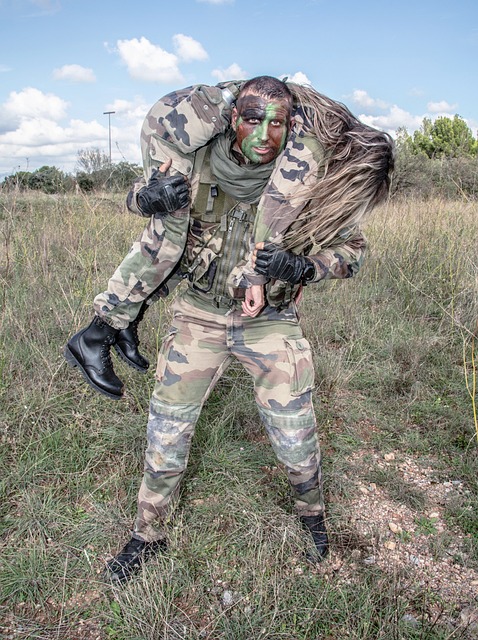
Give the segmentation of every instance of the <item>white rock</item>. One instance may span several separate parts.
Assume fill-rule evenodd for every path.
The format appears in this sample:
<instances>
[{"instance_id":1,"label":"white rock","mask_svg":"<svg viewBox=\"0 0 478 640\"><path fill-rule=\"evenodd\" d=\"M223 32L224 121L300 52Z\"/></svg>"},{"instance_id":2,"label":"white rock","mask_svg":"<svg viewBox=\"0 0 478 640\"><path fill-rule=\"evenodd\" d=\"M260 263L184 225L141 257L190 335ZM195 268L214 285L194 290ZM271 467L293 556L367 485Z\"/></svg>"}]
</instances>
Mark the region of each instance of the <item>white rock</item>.
<instances>
[{"instance_id":1,"label":"white rock","mask_svg":"<svg viewBox=\"0 0 478 640\"><path fill-rule=\"evenodd\" d=\"M402 530L401 526L393 522L389 522L388 526L391 531L396 534L401 532Z\"/></svg>"},{"instance_id":2,"label":"white rock","mask_svg":"<svg viewBox=\"0 0 478 640\"><path fill-rule=\"evenodd\" d=\"M409 614L404 614L402 617L402 621L409 626L410 626L415 628L419 626L419 622L418 621L413 615Z\"/></svg>"}]
</instances>

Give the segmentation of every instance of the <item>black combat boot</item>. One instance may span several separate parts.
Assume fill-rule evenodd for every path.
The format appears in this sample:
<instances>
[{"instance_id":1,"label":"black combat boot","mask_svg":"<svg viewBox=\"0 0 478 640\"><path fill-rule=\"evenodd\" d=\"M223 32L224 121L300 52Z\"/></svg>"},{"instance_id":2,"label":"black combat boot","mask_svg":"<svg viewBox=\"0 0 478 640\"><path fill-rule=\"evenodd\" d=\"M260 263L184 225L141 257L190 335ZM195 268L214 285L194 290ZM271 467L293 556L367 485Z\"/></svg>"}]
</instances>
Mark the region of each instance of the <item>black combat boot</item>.
<instances>
[{"instance_id":1,"label":"black combat boot","mask_svg":"<svg viewBox=\"0 0 478 640\"><path fill-rule=\"evenodd\" d=\"M130 579L141 567L144 562L153 556L159 551L166 551L167 545L166 540L160 540L153 542L145 542L138 539L132 538L116 556L108 562L104 574L104 579L111 582L121 583Z\"/></svg>"},{"instance_id":2,"label":"black combat boot","mask_svg":"<svg viewBox=\"0 0 478 640\"><path fill-rule=\"evenodd\" d=\"M106 323L96 315L89 326L81 330L70 339L64 349L64 355L67 361L71 366L79 368L88 384L101 393L111 398L118 399L122 398L124 385L114 372L111 357L110 350L116 339L119 331Z\"/></svg>"},{"instance_id":3,"label":"black combat boot","mask_svg":"<svg viewBox=\"0 0 478 640\"><path fill-rule=\"evenodd\" d=\"M135 369L143 373L147 371L149 367L149 361L139 353L138 347L140 343L138 335L138 326L142 319L148 305L144 302L137 316L126 328L119 331L115 344L113 345L115 350L122 360Z\"/></svg>"},{"instance_id":4,"label":"black combat boot","mask_svg":"<svg viewBox=\"0 0 478 640\"><path fill-rule=\"evenodd\" d=\"M311 516L301 516L300 520L305 529L306 529L311 533L316 549L316 554L307 553L306 556L308 560L316 562L321 562L327 555L329 551L329 543L323 514Z\"/></svg>"}]
</instances>

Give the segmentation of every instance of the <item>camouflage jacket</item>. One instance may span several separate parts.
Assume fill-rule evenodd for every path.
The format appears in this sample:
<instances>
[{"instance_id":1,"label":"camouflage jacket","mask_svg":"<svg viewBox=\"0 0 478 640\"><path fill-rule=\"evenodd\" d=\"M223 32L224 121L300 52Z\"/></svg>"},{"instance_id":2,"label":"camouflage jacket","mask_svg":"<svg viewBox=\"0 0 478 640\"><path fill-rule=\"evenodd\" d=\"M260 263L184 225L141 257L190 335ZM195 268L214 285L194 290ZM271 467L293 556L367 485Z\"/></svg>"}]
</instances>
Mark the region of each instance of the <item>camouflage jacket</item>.
<instances>
[{"instance_id":1,"label":"camouflage jacket","mask_svg":"<svg viewBox=\"0 0 478 640\"><path fill-rule=\"evenodd\" d=\"M169 94L155 103L145 118L141 134L141 140L144 174L134 185L127 198L127 207L134 213L142 215L136 203L136 194L147 182L153 169L167 160L172 159L171 174L180 173L190 180L192 191L192 207L194 211L201 181L201 164L195 159L199 149L204 149L209 141L226 131L230 123L231 105L240 88L241 83L231 82L212 87L200 85ZM300 223L301 214L307 210L308 200L302 195L310 182L319 180L323 172L325 153L318 141L304 133L300 115L289 136L285 149L277 159L270 179L259 202L250 234L250 250L258 241L272 241L280 244L286 231L292 226ZM314 280L351 277L358 271L362 263L366 242L360 229L341 230L324 246L313 245L295 248L296 253L308 255L315 265L316 273ZM249 253L236 265L229 275L229 295L236 298L238 290L253 284L267 284L268 303L275 306L284 304L294 298L298 288L280 281L269 282L252 269ZM211 252L209 236L218 240L213 225L196 213L189 227L186 256L195 254L195 260L203 263L202 268L207 270L208 261L218 254L217 247ZM184 247L164 241L164 258L169 264L176 249L176 263L180 260ZM183 212L183 216L169 217L164 237L167 241L168 228L184 224L184 215L188 216L190 212ZM159 247L157 267L161 268L163 249Z\"/></svg>"}]
</instances>

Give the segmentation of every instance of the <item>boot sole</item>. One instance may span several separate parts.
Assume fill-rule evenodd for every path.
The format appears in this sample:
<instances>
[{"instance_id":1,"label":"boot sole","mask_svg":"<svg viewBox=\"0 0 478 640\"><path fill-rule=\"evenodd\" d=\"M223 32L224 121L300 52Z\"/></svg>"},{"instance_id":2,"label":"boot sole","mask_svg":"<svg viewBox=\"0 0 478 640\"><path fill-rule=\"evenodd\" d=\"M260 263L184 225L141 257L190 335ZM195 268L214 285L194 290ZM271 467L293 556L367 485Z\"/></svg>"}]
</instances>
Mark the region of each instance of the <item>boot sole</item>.
<instances>
[{"instance_id":1,"label":"boot sole","mask_svg":"<svg viewBox=\"0 0 478 640\"><path fill-rule=\"evenodd\" d=\"M88 385L94 389L98 392L112 399L119 400L123 398L123 395L116 395L109 392L95 384L89 377L87 373L81 364L74 355L66 344L63 354L69 366L73 368L79 368L79 369Z\"/></svg>"},{"instance_id":2,"label":"boot sole","mask_svg":"<svg viewBox=\"0 0 478 640\"><path fill-rule=\"evenodd\" d=\"M131 360L127 358L120 348L116 345L117 344L113 345L115 351L122 361L137 371L144 374L148 371L149 367L149 365L145 368L140 367Z\"/></svg>"}]
</instances>

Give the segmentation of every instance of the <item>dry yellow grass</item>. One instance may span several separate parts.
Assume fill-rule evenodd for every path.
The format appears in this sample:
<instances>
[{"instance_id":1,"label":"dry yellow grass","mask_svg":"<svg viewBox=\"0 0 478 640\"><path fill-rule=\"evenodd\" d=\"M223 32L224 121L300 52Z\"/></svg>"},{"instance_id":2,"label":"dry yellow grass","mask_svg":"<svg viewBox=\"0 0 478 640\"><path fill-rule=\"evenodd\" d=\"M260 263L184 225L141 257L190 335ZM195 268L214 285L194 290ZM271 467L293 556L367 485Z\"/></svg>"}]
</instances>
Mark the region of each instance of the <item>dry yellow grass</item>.
<instances>
[{"instance_id":1,"label":"dry yellow grass","mask_svg":"<svg viewBox=\"0 0 478 640\"><path fill-rule=\"evenodd\" d=\"M333 546L331 560L319 569L306 565L302 553L307 541L293 516L286 480L264 437L256 415L250 385L239 370L231 368L208 403L197 429L186 489L171 525L171 553L152 562L138 579L119 592L102 584L98 578L107 554L116 550L128 535L140 475L152 374L142 377L118 362L116 368L129 389L125 402L113 403L91 391L63 361L62 348L68 336L90 319L93 295L101 289L145 222L126 213L120 195L50 196L36 194L0 194L0 280L1 284L0 381L0 534L0 627L5 638L152 640L171 639L249 640L259 638L296 640L339 639L375 640L468 638L473 626L474 605L464 589L458 598L420 578L409 556L427 559L430 576L436 566L450 566L450 581L461 574L473 577L478 565L478 463L476 433L476 362L472 338L477 316L477 268L478 204L442 200L393 202L373 213L365 228L371 245L362 273L352 281L330 282L308 289L301 309L305 330L314 347L317 376L316 406L323 450L328 509ZM170 318L167 303L154 306L141 326L142 345L152 361ZM430 485L419 486L419 478L430 478ZM402 527L394 534L388 520ZM395 541L395 549L382 546Z\"/></svg>"}]
</instances>

